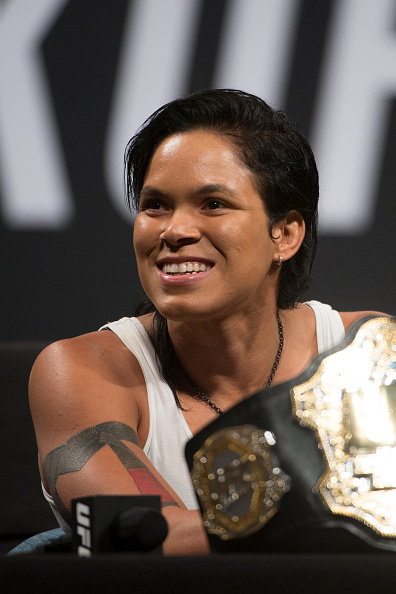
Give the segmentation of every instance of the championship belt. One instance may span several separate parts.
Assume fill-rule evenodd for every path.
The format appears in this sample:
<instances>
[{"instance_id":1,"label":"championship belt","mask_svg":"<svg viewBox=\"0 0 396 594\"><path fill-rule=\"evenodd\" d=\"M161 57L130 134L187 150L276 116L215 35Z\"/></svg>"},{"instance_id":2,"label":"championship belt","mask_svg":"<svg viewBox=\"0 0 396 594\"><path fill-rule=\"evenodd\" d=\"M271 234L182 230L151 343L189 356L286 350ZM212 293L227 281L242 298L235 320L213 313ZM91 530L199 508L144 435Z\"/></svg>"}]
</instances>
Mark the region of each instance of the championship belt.
<instances>
[{"instance_id":1,"label":"championship belt","mask_svg":"<svg viewBox=\"0 0 396 594\"><path fill-rule=\"evenodd\" d=\"M270 551L285 552L371 552L376 549L396 551L396 318L366 317L355 323L338 346L316 357L302 375L291 381L257 393L241 402L203 429L186 444L186 457L211 547L215 551L252 552Z\"/></svg>"}]
</instances>

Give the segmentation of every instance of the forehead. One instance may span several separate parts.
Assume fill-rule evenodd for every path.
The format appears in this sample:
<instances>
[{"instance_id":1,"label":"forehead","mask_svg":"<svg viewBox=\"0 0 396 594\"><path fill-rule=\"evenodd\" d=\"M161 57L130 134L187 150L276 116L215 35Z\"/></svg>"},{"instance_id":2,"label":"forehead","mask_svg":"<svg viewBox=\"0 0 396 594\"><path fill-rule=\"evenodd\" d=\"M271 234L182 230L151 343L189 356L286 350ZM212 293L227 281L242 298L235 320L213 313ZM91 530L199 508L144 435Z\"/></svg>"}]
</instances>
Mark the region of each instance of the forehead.
<instances>
[{"instance_id":1,"label":"forehead","mask_svg":"<svg viewBox=\"0 0 396 594\"><path fill-rule=\"evenodd\" d=\"M163 140L157 148L148 167L142 188L139 193L139 198L150 196L163 196L194 197L217 193L234 200L234 205L243 208L249 209L258 207L266 212L265 203L257 183L256 177L240 159L239 152L229 138L222 135L201 130L185 133L175 134Z\"/></svg>"},{"instance_id":2,"label":"forehead","mask_svg":"<svg viewBox=\"0 0 396 594\"><path fill-rule=\"evenodd\" d=\"M228 153L235 159L240 159L238 150L229 136L211 131L200 129L173 134L161 141L157 148L153 151L153 158L156 153L160 153L164 155L173 155L181 148L196 152L215 151L222 153Z\"/></svg>"},{"instance_id":3,"label":"forehead","mask_svg":"<svg viewBox=\"0 0 396 594\"><path fill-rule=\"evenodd\" d=\"M253 175L241 158L240 152L229 137L208 131L202 130L195 130L169 136L161 142L154 152L150 161L146 172L145 181L150 177L159 175L172 174L177 171L180 176L182 172L186 175L214 175L218 177L226 177L233 173L248 179L252 182Z\"/></svg>"}]
</instances>

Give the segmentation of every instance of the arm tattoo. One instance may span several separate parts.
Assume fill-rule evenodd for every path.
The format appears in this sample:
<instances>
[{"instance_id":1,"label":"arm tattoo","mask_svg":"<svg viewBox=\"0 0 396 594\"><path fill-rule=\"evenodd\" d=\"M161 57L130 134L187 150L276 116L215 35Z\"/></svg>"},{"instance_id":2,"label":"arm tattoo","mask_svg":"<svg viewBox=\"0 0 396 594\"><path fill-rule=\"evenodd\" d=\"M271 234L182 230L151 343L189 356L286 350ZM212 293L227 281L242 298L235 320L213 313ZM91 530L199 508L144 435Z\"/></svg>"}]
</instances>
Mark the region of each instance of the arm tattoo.
<instances>
[{"instance_id":1,"label":"arm tattoo","mask_svg":"<svg viewBox=\"0 0 396 594\"><path fill-rule=\"evenodd\" d=\"M50 487L56 507L67 522L71 524L71 515L59 496L56 486L59 476L81 470L94 454L104 447L109 446L128 471L140 493L149 495L153 494L161 496L162 506L172 505L179 506L172 496L152 474L143 461L122 442L127 441L140 447L136 432L130 427L123 423L115 422L107 422L85 429L67 440L65 444L54 449L46 457L44 463L44 472Z\"/></svg>"}]
</instances>

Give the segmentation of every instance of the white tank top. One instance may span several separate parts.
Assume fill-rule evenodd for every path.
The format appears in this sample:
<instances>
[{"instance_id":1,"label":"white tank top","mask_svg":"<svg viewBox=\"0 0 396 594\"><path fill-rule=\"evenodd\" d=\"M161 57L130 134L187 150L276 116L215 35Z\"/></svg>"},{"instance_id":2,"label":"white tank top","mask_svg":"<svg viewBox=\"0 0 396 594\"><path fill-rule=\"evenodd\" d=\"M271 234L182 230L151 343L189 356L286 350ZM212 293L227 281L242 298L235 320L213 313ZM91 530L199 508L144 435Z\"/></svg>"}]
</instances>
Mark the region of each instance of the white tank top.
<instances>
[{"instance_id":1,"label":"white tank top","mask_svg":"<svg viewBox=\"0 0 396 594\"><path fill-rule=\"evenodd\" d=\"M150 424L148 437L143 449L145 453L158 471L179 496L188 509L196 509L198 506L184 454L185 443L193 436L181 411L177 406L172 391L162 378L156 360L155 351L148 334L140 322L135 318L129 318L125 317L115 322L109 323L102 327L111 329L122 341L136 357L141 367L146 382L150 417ZM328 305L315 301L306 302L313 309L316 319L318 351L320 353L338 344L346 334L340 315ZM53 501L49 494L44 492L46 498L54 511ZM63 529L65 522L60 522ZM59 513L56 514L59 522Z\"/></svg>"},{"instance_id":2,"label":"white tank top","mask_svg":"<svg viewBox=\"0 0 396 594\"><path fill-rule=\"evenodd\" d=\"M162 378L156 360L155 351L148 334L140 322L135 318L123 318L116 322L110 323L105 326L113 331L131 351L136 357L143 371L147 389L150 418L150 425L147 440L143 448L144 452L162 476L176 492L189 510L197 508L196 497L191 485L191 481L184 455L184 445L192 436L191 432L181 410L177 407L173 393L167 384Z\"/></svg>"},{"instance_id":3,"label":"white tank top","mask_svg":"<svg viewBox=\"0 0 396 594\"><path fill-rule=\"evenodd\" d=\"M337 345L345 336L345 329L341 318L338 312L332 309L330 305L323 304L320 302L312 300L305 303L309 305L314 312L316 320L317 344L319 354Z\"/></svg>"}]
</instances>

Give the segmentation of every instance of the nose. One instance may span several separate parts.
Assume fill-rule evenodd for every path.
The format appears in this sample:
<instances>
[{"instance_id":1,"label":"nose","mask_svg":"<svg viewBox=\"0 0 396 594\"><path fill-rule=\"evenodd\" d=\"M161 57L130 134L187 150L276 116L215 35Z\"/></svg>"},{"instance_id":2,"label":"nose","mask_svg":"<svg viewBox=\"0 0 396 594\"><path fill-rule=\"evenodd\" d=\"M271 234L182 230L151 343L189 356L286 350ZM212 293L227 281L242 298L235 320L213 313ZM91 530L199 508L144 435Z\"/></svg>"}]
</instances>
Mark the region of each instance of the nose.
<instances>
[{"instance_id":1,"label":"nose","mask_svg":"<svg viewBox=\"0 0 396 594\"><path fill-rule=\"evenodd\" d=\"M195 243L199 241L201 234L196 216L192 213L184 209L175 210L167 221L166 225L160 236L161 241L170 246L177 247L183 245Z\"/></svg>"}]
</instances>

